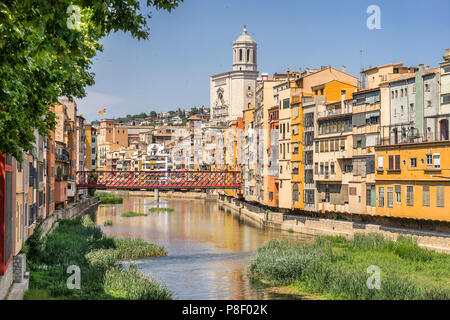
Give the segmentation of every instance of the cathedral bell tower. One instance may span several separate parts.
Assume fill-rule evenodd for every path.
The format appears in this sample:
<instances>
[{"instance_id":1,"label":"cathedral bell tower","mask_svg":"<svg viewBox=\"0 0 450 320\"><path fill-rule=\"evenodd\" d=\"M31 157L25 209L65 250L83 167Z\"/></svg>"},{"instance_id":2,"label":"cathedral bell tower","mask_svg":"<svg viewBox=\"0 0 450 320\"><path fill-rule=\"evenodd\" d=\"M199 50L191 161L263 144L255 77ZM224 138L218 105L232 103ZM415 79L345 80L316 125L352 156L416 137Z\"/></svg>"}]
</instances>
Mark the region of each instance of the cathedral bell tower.
<instances>
[{"instance_id":1,"label":"cathedral bell tower","mask_svg":"<svg viewBox=\"0 0 450 320\"><path fill-rule=\"evenodd\" d=\"M257 71L257 43L247 33L246 25L244 27L243 32L233 44L233 71Z\"/></svg>"}]
</instances>

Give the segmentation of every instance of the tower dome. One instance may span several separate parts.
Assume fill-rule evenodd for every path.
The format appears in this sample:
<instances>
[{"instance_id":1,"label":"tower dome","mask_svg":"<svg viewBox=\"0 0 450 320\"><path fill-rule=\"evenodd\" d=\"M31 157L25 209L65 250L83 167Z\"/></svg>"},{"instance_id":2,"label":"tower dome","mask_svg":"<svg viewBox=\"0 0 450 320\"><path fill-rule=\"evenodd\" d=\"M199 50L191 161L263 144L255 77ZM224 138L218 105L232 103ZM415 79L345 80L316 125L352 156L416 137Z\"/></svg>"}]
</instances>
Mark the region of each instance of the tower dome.
<instances>
[{"instance_id":1,"label":"tower dome","mask_svg":"<svg viewBox=\"0 0 450 320\"><path fill-rule=\"evenodd\" d=\"M247 32L246 26L245 25L242 33L237 39L234 43L242 43L240 42L249 43L256 43L252 38Z\"/></svg>"},{"instance_id":2,"label":"tower dome","mask_svg":"<svg viewBox=\"0 0 450 320\"><path fill-rule=\"evenodd\" d=\"M246 26L244 26L242 33L233 44L233 71L257 71L257 44L247 32Z\"/></svg>"}]
</instances>

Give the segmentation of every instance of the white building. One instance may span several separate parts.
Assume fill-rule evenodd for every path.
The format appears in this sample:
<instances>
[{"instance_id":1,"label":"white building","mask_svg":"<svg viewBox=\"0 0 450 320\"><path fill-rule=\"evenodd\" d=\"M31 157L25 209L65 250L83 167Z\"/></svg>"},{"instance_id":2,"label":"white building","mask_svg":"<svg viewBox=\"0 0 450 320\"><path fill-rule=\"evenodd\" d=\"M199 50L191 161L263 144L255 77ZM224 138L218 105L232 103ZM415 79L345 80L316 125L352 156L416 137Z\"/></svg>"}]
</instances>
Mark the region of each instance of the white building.
<instances>
[{"instance_id":1,"label":"white building","mask_svg":"<svg viewBox=\"0 0 450 320\"><path fill-rule=\"evenodd\" d=\"M233 44L233 71L223 73L211 76L210 81L210 115L212 120L217 120L222 121L233 120L238 117L242 117L243 111L250 104L255 105L255 100L256 80L258 76L257 65L257 43L247 34L247 30L244 25L243 32Z\"/></svg>"}]
</instances>

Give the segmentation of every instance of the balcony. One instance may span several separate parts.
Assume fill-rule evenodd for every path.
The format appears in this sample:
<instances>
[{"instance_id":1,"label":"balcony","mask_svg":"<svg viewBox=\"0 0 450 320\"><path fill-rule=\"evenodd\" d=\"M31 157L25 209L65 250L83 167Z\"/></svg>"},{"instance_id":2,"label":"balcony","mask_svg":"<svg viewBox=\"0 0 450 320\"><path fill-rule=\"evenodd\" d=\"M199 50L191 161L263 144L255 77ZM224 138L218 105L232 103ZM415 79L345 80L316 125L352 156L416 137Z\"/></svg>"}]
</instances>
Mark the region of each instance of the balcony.
<instances>
[{"instance_id":1,"label":"balcony","mask_svg":"<svg viewBox=\"0 0 450 320\"><path fill-rule=\"evenodd\" d=\"M69 155L69 151L66 149L58 149L56 155L56 161L69 163L70 159Z\"/></svg>"},{"instance_id":2,"label":"balcony","mask_svg":"<svg viewBox=\"0 0 450 320\"><path fill-rule=\"evenodd\" d=\"M318 112L317 117L319 119L330 118L337 117L345 115L349 115L352 114L352 108L344 109L346 108L342 109L338 109L328 110L322 112Z\"/></svg>"}]
</instances>

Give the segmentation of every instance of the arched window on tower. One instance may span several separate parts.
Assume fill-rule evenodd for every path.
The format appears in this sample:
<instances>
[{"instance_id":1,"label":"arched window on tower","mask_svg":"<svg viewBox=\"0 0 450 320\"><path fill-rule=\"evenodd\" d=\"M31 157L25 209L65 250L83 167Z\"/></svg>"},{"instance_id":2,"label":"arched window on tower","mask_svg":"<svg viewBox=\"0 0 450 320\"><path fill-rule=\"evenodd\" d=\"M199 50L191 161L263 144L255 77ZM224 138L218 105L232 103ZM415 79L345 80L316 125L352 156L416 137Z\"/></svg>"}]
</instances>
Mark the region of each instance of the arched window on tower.
<instances>
[{"instance_id":1,"label":"arched window on tower","mask_svg":"<svg viewBox=\"0 0 450 320\"><path fill-rule=\"evenodd\" d=\"M256 64L256 50L253 50L253 63Z\"/></svg>"},{"instance_id":2,"label":"arched window on tower","mask_svg":"<svg viewBox=\"0 0 450 320\"><path fill-rule=\"evenodd\" d=\"M242 49L239 49L239 60L242 61Z\"/></svg>"},{"instance_id":3,"label":"arched window on tower","mask_svg":"<svg viewBox=\"0 0 450 320\"><path fill-rule=\"evenodd\" d=\"M247 57L246 61L249 62L250 62L250 51L251 50L247 49Z\"/></svg>"}]
</instances>

